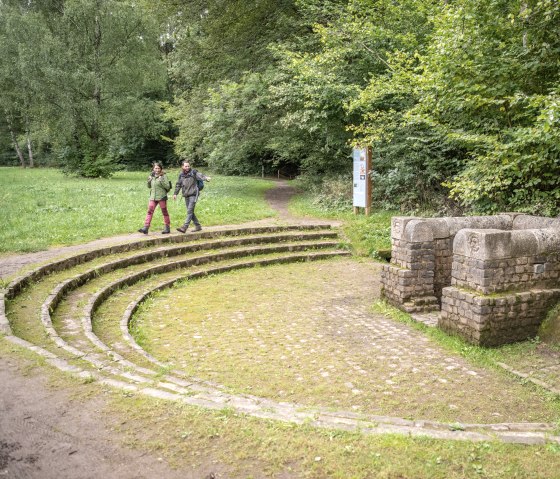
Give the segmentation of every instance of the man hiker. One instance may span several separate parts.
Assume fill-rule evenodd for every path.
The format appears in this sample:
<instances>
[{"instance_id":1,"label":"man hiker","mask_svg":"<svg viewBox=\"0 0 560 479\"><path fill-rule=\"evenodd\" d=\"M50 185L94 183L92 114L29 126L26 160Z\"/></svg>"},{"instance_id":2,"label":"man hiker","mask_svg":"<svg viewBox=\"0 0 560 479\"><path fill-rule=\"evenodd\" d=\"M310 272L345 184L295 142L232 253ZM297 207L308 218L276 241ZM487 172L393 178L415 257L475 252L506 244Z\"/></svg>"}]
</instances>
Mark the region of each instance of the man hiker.
<instances>
[{"instance_id":1,"label":"man hiker","mask_svg":"<svg viewBox=\"0 0 560 479\"><path fill-rule=\"evenodd\" d=\"M195 169L192 169L189 161L182 161L181 170L175 188L173 199L176 200L179 190L182 190L182 195L185 199L187 215L183 226L177 228L177 231L184 233L186 232L191 221L192 220L195 226L194 232L202 230L201 225L194 212L199 193L199 181L209 181L212 179L202 174Z\"/></svg>"}]
</instances>

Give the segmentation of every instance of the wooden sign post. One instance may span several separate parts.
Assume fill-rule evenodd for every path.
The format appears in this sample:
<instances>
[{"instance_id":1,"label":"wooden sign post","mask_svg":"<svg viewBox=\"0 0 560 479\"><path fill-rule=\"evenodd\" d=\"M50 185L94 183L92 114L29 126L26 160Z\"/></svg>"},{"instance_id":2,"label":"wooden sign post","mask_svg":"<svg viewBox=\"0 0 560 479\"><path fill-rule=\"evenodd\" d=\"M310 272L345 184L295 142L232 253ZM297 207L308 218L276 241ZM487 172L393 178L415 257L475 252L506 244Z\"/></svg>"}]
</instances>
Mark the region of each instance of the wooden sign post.
<instances>
[{"instance_id":1,"label":"wooden sign post","mask_svg":"<svg viewBox=\"0 0 560 479\"><path fill-rule=\"evenodd\" d=\"M369 216L371 209L371 176L370 178L372 150L370 146L366 148L353 148L353 206L354 214L358 214L360 208L364 208L366 216Z\"/></svg>"}]
</instances>

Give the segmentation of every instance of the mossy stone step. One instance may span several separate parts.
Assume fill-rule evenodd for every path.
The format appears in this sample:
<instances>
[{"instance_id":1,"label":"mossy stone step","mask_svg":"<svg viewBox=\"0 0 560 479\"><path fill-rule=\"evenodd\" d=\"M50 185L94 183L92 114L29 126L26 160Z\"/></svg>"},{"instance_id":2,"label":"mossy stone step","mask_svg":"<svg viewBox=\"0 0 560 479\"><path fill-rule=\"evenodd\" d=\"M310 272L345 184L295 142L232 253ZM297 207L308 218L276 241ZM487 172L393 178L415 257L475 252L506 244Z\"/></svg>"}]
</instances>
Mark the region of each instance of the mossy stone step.
<instances>
[{"instance_id":1,"label":"mossy stone step","mask_svg":"<svg viewBox=\"0 0 560 479\"><path fill-rule=\"evenodd\" d=\"M26 287L37 283L44 277L55 272L62 271L107 256L133 252L141 248L155 247L160 249L146 256L133 254L116 261L122 261L121 265L132 264L140 264L150 258L163 257L175 254L185 254L181 247L172 248L177 243L190 242L189 248L193 250L206 248L211 249L220 245L219 241L211 245L194 245L193 242L224 237L250 235L262 235L253 240L258 243L272 241L285 241L291 238L299 239L325 237L335 237L336 233L331 229L330 225L314 225L308 226L292 225L288 226L245 228L235 228L198 233L190 235L179 235L132 242L77 254L36 268L13 280L4 291L0 292L0 333L11 334L12 330L6 316L5 301L15 298ZM250 243L252 238L243 238L240 243ZM162 245L172 247L169 252L161 248ZM94 274L105 274L108 272L100 269ZM222 243L222 247L226 247L226 243ZM234 240L231 244L237 244ZM110 269L111 265L105 267Z\"/></svg>"}]
</instances>

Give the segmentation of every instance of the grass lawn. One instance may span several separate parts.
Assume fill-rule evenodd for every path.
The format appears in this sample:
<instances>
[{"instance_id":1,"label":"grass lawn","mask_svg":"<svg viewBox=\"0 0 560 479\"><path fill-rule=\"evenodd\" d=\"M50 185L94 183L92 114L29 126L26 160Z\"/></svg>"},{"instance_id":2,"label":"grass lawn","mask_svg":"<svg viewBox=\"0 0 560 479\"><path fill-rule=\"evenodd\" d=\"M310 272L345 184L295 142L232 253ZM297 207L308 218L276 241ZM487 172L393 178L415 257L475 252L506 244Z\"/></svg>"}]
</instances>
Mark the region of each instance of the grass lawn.
<instances>
[{"instance_id":1,"label":"grass lawn","mask_svg":"<svg viewBox=\"0 0 560 479\"><path fill-rule=\"evenodd\" d=\"M329 211L316 207L313 203L313 199L310 195L302 194L293 198L290 204L290 209L294 214L329 219L334 219L342 222L344 232L351 242L355 253L359 256L368 256L377 259L383 259L384 253L390 251L391 247L390 235L391 233L391 216L399 216L399 212L375 210L368 217L362 214L354 215L351 209L344 211Z\"/></svg>"},{"instance_id":2,"label":"grass lawn","mask_svg":"<svg viewBox=\"0 0 560 479\"><path fill-rule=\"evenodd\" d=\"M0 199L3 207L0 211L0 252L40 251L53 246L79 243L103 237L136 231L143 223L146 213L149 191L146 185L147 172L120 172L110 179L88 179L69 177L54 169L26 169L2 167L0 171ZM236 224L273 216L273 212L264 201L264 193L274 183L257 179L211 175L213 179L202 192L196 212L203 225ZM168 201L172 227L180 226L186 214L184 202L179 197L176 202ZM154 216L151 228L160 229L163 225L163 219L159 209ZM167 172L174 185L179 169Z\"/></svg>"}]
</instances>

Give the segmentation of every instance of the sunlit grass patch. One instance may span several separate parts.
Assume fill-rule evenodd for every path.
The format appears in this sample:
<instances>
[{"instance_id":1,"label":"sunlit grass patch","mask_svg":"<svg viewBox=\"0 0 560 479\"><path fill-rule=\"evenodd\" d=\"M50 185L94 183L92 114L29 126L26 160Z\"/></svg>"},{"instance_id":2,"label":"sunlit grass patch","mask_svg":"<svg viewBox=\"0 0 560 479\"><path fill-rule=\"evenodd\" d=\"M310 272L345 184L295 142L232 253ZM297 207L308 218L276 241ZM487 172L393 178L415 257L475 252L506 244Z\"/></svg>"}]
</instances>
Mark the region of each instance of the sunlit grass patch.
<instances>
[{"instance_id":1,"label":"sunlit grass patch","mask_svg":"<svg viewBox=\"0 0 560 479\"><path fill-rule=\"evenodd\" d=\"M374 211L368 216L361 214L355 216L351 210L341 211L325 210L314 206L312 197L308 195L303 194L294 197L290 203L290 209L296 214L306 216L310 216L328 219L335 219L343 222L343 229L345 234L351 242L353 248L356 254L363 256L368 256L380 260L385 259L391 248L391 242L390 238L391 228L391 217L399 214L397 212L385 211Z\"/></svg>"},{"instance_id":2,"label":"sunlit grass patch","mask_svg":"<svg viewBox=\"0 0 560 479\"><path fill-rule=\"evenodd\" d=\"M136 231L143 223L146 213L149 191L145 185L146 172L119 172L111 179L88 179L69 177L54 169L22 169L0 167L0 188L3 207L0 211L0 252L42 250L55 245L79 243L102 237ZM274 183L257 179L212 175L212 180L202 192L196 212L203 225L233 224L274 216L264 199L264 193ZM175 203L170 197L168 205L173 226L179 226L185 220L186 210L183 199L179 196ZM154 216L152 227L159 229L164 223L159 209ZM174 184L179 170L173 170L167 173Z\"/></svg>"}]
</instances>

